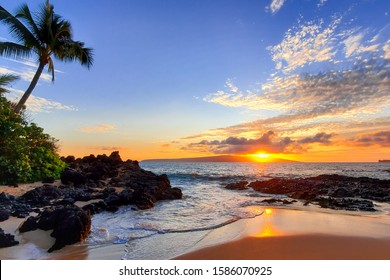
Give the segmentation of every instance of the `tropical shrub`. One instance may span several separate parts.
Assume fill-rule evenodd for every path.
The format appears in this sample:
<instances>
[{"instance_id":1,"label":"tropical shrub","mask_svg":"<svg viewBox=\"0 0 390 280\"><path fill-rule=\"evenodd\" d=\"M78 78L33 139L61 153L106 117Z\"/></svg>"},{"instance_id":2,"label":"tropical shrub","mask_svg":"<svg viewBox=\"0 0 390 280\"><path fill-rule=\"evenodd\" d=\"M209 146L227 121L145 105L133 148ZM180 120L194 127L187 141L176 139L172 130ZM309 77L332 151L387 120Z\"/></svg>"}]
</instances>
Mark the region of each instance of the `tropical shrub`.
<instances>
[{"instance_id":1,"label":"tropical shrub","mask_svg":"<svg viewBox=\"0 0 390 280\"><path fill-rule=\"evenodd\" d=\"M14 184L26 182L31 182L43 180L50 178L59 178L61 172L65 167L65 163L61 161L57 153L57 140L53 138L48 134L44 133L43 129L33 123L28 122L23 114L18 114L14 113L11 103L4 97L0 95L0 184Z\"/></svg>"}]
</instances>

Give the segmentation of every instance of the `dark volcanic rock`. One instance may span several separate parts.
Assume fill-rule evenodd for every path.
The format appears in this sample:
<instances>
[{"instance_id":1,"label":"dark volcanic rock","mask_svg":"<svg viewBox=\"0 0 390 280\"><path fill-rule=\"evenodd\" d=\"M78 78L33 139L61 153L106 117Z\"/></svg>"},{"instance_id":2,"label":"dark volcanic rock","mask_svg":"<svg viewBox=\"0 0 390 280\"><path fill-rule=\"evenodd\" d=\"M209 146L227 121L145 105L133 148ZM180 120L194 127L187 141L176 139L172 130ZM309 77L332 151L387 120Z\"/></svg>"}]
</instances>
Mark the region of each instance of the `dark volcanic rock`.
<instances>
[{"instance_id":1,"label":"dark volcanic rock","mask_svg":"<svg viewBox=\"0 0 390 280\"><path fill-rule=\"evenodd\" d=\"M261 193L286 195L292 198L297 199L305 200L305 206L309 203L316 203L323 207L335 209L370 211L375 211L374 205L372 201L385 202L390 202L390 180L382 180L364 177L357 178L339 175L321 175L314 177L293 179L275 178L268 180L251 182L248 186Z\"/></svg>"},{"instance_id":2,"label":"dark volcanic rock","mask_svg":"<svg viewBox=\"0 0 390 280\"><path fill-rule=\"evenodd\" d=\"M52 186L48 185L44 185L31 190L22 195L22 197L32 205L37 206L44 206L49 205L51 200L57 199L62 197L63 193L62 192L59 188Z\"/></svg>"},{"instance_id":3,"label":"dark volcanic rock","mask_svg":"<svg viewBox=\"0 0 390 280\"><path fill-rule=\"evenodd\" d=\"M83 240L89 235L91 226L91 220L90 215L77 206L72 205L70 206L62 206L46 210L36 217L31 217L24 222L19 231L23 232L37 229L48 230L53 229L51 236L57 239L54 244L48 251L49 252L60 249L65 246L76 243Z\"/></svg>"},{"instance_id":4,"label":"dark volcanic rock","mask_svg":"<svg viewBox=\"0 0 390 280\"><path fill-rule=\"evenodd\" d=\"M24 221L22 225L19 228L19 232L22 233L35 230L38 229L38 219L37 217L29 216L26 221Z\"/></svg>"},{"instance_id":5,"label":"dark volcanic rock","mask_svg":"<svg viewBox=\"0 0 390 280\"><path fill-rule=\"evenodd\" d=\"M182 191L178 188L172 188L167 175L157 175L140 167L138 162L129 160L123 162L118 152L114 152L109 155L88 156L76 159L72 156L62 159L72 167L64 170L61 175L62 185L58 187L47 185L40 186L17 197L3 193L0 194L0 219L7 219L9 215L22 218L28 217L19 229L21 233L37 229L48 230L53 229L52 235L57 241L49 251L57 250L68 244L76 243L83 239L89 234L91 223L90 215L106 211L117 211L122 205L134 205L139 209L148 209L154 207L156 201L178 199L182 198ZM92 201L81 209L73 204L77 201ZM29 217L31 212L37 212L37 217Z\"/></svg>"},{"instance_id":6,"label":"dark volcanic rock","mask_svg":"<svg viewBox=\"0 0 390 280\"><path fill-rule=\"evenodd\" d=\"M369 212L376 211L374 205L372 201L365 200L361 199L355 199L335 198L330 197L326 198L318 198L318 200L317 200L319 204L322 208L329 208L339 210L344 209L342 210L357 211L371 211Z\"/></svg>"},{"instance_id":7,"label":"dark volcanic rock","mask_svg":"<svg viewBox=\"0 0 390 280\"><path fill-rule=\"evenodd\" d=\"M224 188L229 189L236 190L240 190L247 189L248 188L248 184L250 184L246 181L242 181L235 183L231 183L225 186L227 187Z\"/></svg>"},{"instance_id":8,"label":"dark volcanic rock","mask_svg":"<svg viewBox=\"0 0 390 280\"><path fill-rule=\"evenodd\" d=\"M0 248L10 247L16 245L20 243L14 239L16 238L13 235L9 234L5 234L3 229L0 228Z\"/></svg>"},{"instance_id":9,"label":"dark volcanic rock","mask_svg":"<svg viewBox=\"0 0 390 280\"><path fill-rule=\"evenodd\" d=\"M10 216L10 213L6 210L0 209L0 222L7 220Z\"/></svg>"},{"instance_id":10,"label":"dark volcanic rock","mask_svg":"<svg viewBox=\"0 0 390 280\"><path fill-rule=\"evenodd\" d=\"M87 182L87 178L86 177L83 173L71 168L67 168L61 172L61 182L64 184L68 184L72 183L75 185L81 185L86 183Z\"/></svg>"}]
</instances>

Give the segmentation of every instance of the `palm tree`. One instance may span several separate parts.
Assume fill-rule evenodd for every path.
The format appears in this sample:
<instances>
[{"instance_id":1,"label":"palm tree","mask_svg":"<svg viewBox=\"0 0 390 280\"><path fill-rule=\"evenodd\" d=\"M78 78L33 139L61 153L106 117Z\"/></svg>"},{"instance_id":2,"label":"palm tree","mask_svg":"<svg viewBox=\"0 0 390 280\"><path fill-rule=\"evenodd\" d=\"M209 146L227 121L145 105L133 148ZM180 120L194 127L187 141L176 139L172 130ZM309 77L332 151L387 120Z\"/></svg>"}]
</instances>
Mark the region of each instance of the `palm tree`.
<instances>
[{"instance_id":1,"label":"palm tree","mask_svg":"<svg viewBox=\"0 0 390 280\"><path fill-rule=\"evenodd\" d=\"M7 86L11 83L18 79L19 77L15 75L9 74L2 74L4 75L0 75L0 97L3 94L8 92L8 89L4 88Z\"/></svg>"},{"instance_id":2,"label":"palm tree","mask_svg":"<svg viewBox=\"0 0 390 280\"><path fill-rule=\"evenodd\" d=\"M61 61L69 62L78 61L89 69L93 63L93 51L89 48L85 48L83 42L73 40L72 35L71 24L60 16L54 13L54 7L47 0L34 15L30 11L26 4L23 5L16 11L15 16L11 14L0 5L0 21L9 26L10 32L15 38L18 43L10 42L0 42L0 55L15 58L27 58L34 54L38 56L38 68L29 86L15 108L15 112L19 113L35 87L46 65L48 65L48 70L52 75L52 81L54 81L54 66L52 56Z\"/></svg>"}]
</instances>

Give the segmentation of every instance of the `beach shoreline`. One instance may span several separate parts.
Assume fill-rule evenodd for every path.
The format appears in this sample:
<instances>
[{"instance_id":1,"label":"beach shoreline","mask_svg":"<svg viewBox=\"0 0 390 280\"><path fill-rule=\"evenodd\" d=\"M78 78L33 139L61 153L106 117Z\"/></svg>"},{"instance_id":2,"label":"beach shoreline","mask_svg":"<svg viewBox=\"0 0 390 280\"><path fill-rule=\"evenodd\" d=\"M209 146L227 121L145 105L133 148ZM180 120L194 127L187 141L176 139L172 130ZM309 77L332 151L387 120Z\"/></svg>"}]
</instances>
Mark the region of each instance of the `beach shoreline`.
<instances>
[{"instance_id":1,"label":"beach shoreline","mask_svg":"<svg viewBox=\"0 0 390 280\"><path fill-rule=\"evenodd\" d=\"M371 260L390 259L390 237L388 233L390 226L390 218L385 216L376 216L369 213L359 213L341 213L340 211L308 208L309 210L280 208L276 207L270 208L261 207L258 211L263 211L263 214L254 218L242 219L230 224L204 232L199 239L193 241L193 245L168 259L183 260L224 260L235 259L239 260L260 259L284 260L289 259L296 260L309 259L313 260L364 259ZM119 260L123 258L126 248L126 244L109 244L91 245L85 242L67 246L61 250L51 253L46 252L53 242L49 236L50 232L37 231L26 234L17 234L15 228L21 219L11 218L6 228L7 232L14 232L22 244L12 247L0 249L0 259L46 259L69 260Z\"/></svg>"}]
</instances>

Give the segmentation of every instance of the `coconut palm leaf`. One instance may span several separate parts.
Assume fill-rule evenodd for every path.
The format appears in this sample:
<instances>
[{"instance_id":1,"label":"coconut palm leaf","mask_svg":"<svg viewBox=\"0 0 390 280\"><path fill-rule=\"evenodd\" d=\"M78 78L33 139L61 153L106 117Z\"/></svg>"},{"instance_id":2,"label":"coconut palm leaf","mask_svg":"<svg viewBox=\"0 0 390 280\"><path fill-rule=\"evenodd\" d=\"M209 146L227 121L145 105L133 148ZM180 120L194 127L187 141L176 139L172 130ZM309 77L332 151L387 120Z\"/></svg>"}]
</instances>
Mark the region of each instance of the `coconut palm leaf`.
<instances>
[{"instance_id":1,"label":"coconut palm leaf","mask_svg":"<svg viewBox=\"0 0 390 280\"><path fill-rule=\"evenodd\" d=\"M19 77L15 75L11 74L3 74L5 75L0 75L0 95L4 93L9 92L8 89L4 88L7 86L18 79Z\"/></svg>"},{"instance_id":2,"label":"coconut palm leaf","mask_svg":"<svg viewBox=\"0 0 390 280\"><path fill-rule=\"evenodd\" d=\"M26 26L24 26L22 22L21 22L14 16L7 11L1 6L0 7L0 22L2 22L8 25L10 32L15 38L17 41L27 46L35 45L39 45L36 39Z\"/></svg>"},{"instance_id":3,"label":"coconut palm leaf","mask_svg":"<svg viewBox=\"0 0 390 280\"><path fill-rule=\"evenodd\" d=\"M31 53L31 49L27 47L26 46L11 42L0 42L0 55L3 56L14 58L23 57L21 58L26 58L30 57Z\"/></svg>"}]
</instances>

